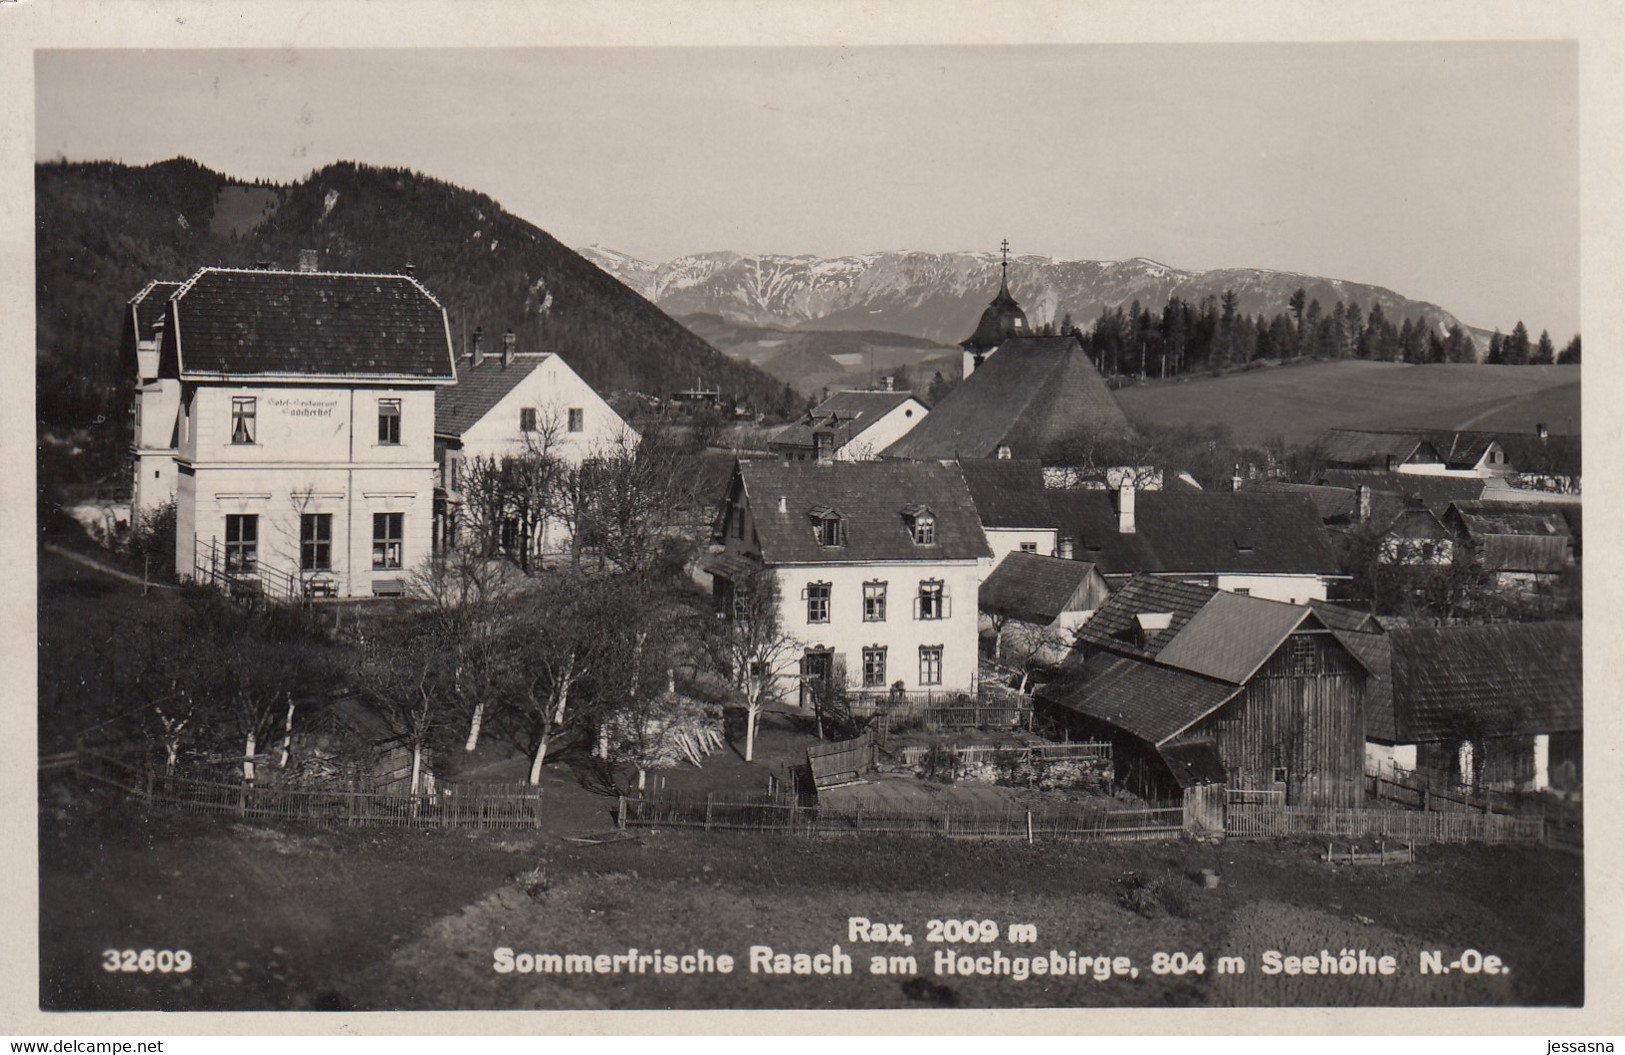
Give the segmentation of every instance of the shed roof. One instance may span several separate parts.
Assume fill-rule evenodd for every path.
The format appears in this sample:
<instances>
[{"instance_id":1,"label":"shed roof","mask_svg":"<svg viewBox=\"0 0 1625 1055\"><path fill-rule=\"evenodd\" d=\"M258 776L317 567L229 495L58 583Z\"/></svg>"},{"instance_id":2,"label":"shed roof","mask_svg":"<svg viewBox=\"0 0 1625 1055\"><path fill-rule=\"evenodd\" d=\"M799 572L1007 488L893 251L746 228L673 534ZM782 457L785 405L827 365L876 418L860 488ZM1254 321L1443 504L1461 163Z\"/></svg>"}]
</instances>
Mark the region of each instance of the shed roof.
<instances>
[{"instance_id":1,"label":"shed roof","mask_svg":"<svg viewBox=\"0 0 1625 1055\"><path fill-rule=\"evenodd\" d=\"M1484 736L1519 735L1581 731L1583 714L1582 624L1578 622L1539 623L1397 629L1389 632L1392 650L1392 691L1396 742L1420 742Z\"/></svg>"},{"instance_id":2,"label":"shed roof","mask_svg":"<svg viewBox=\"0 0 1625 1055\"><path fill-rule=\"evenodd\" d=\"M1109 593L1106 583L1091 563L1017 551L1007 554L982 584L979 593L979 607L982 611L1041 625L1050 625L1064 612L1092 611L1105 601Z\"/></svg>"},{"instance_id":3,"label":"shed roof","mask_svg":"<svg viewBox=\"0 0 1625 1055\"><path fill-rule=\"evenodd\" d=\"M202 268L171 298L161 357L182 379L333 377L450 383L455 380L449 332L442 305L415 279L402 275Z\"/></svg>"},{"instance_id":4,"label":"shed roof","mask_svg":"<svg viewBox=\"0 0 1625 1055\"><path fill-rule=\"evenodd\" d=\"M1041 461L1034 459L993 459L961 459L959 465L984 526L990 528L1053 528L1055 523L1044 481Z\"/></svg>"},{"instance_id":5,"label":"shed roof","mask_svg":"<svg viewBox=\"0 0 1625 1055\"><path fill-rule=\"evenodd\" d=\"M475 425L515 388L551 358L551 353L520 353L505 367L499 354L488 356L476 367L470 356L463 356L457 361L458 376L456 384L437 394L435 412L435 434L445 436L461 436Z\"/></svg>"},{"instance_id":6,"label":"shed roof","mask_svg":"<svg viewBox=\"0 0 1625 1055\"><path fill-rule=\"evenodd\" d=\"M1228 774L1216 745L1207 739L1161 745L1158 751L1173 778L1181 789L1208 784L1222 784L1227 782Z\"/></svg>"},{"instance_id":7,"label":"shed roof","mask_svg":"<svg viewBox=\"0 0 1625 1055\"><path fill-rule=\"evenodd\" d=\"M883 452L890 458L983 458L995 456L1000 446L1008 446L1013 457L1042 458L1064 449L1068 442L1090 433L1128 431L1128 420L1075 335L1056 337L1010 337L973 373L959 384L916 426Z\"/></svg>"},{"instance_id":8,"label":"shed roof","mask_svg":"<svg viewBox=\"0 0 1625 1055\"><path fill-rule=\"evenodd\" d=\"M1090 678L1077 671L1071 677L1042 686L1037 693L1047 701L1113 725L1152 744L1162 744L1241 693L1243 688L1177 669L1119 656Z\"/></svg>"},{"instance_id":9,"label":"shed roof","mask_svg":"<svg viewBox=\"0 0 1625 1055\"><path fill-rule=\"evenodd\" d=\"M749 502L763 555L767 563L850 563L872 561L943 561L992 557L964 479L957 467L934 462L890 461L877 462L789 463L765 459L739 462L738 477ZM811 526L813 510L831 510L843 519L846 543L829 547L819 545ZM927 506L936 518L933 544L915 544L905 507Z\"/></svg>"}]
</instances>

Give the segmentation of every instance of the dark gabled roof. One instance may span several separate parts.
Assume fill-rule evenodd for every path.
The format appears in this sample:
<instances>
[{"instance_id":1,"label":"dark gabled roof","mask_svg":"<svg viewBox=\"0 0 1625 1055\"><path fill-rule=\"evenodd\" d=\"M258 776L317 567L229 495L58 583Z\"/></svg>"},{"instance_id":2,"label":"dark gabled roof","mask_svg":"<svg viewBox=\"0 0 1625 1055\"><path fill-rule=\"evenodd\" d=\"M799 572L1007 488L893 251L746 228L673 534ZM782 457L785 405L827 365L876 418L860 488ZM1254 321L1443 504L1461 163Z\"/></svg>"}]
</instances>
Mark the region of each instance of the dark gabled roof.
<instances>
[{"instance_id":1,"label":"dark gabled roof","mask_svg":"<svg viewBox=\"0 0 1625 1055\"><path fill-rule=\"evenodd\" d=\"M1227 783L1228 774L1216 745L1209 740L1194 740L1162 745L1158 751L1173 778L1181 789L1202 785Z\"/></svg>"},{"instance_id":2,"label":"dark gabled roof","mask_svg":"<svg viewBox=\"0 0 1625 1055\"><path fill-rule=\"evenodd\" d=\"M1509 465L1520 474L1537 476L1550 475L1577 477L1581 475L1582 461L1582 437L1578 435L1551 435L1544 437L1521 433L1497 433L1496 438L1507 455Z\"/></svg>"},{"instance_id":3,"label":"dark gabled roof","mask_svg":"<svg viewBox=\"0 0 1625 1055\"><path fill-rule=\"evenodd\" d=\"M1332 464L1384 468L1390 464L1403 464L1418 455L1422 461L1442 461L1441 455L1425 440L1422 430L1374 430L1332 429L1321 435L1316 444L1326 462Z\"/></svg>"},{"instance_id":4,"label":"dark gabled roof","mask_svg":"<svg viewBox=\"0 0 1625 1055\"><path fill-rule=\"evenodd\" d=\"M203 268L177 291L170 303L161 356L183 379L327 377L452 382L455 378L449 333L443 308L425 288L409 276Z\"/></svg>"},{"instance_id":5,"label":"dark gabled roof","mask_svg":"<svg viewBox=\"0 0 1625 1055\"><path fill-rule=\"evenodd\" d=\"M1381 633L1382 626L1375 616L1367 612L1318 600L1311 600L1307 603L1322 624L1335 631L1340 630L1368 633Z\"/></svg>"},{"instance_id":6,"label":"dark gabled roof","mask_svg":"<svg viewBox=\"0 0 1625 1055\"><path fill-rule=\"evenodd\" d=\"M934 462L885 461L881 462L785 463L766 459L740 462L738 478L745 490L765 561L771 564L800 563L846 563L870 561L941 561L992 557L964 479L956 467ZM814 534L811 515L814 510L837 510L844 522L845 545L832 547L819 546ZM933 545L916 545L903 510L912 505L929 507L936 519Z\"/></svg>"},{"instance_id":7,"label":"dark gabled roof","mask_svg":"<svg viewBox=\"0 0 1625 1055\"><path fill-rule=\"evenodd\" d=\"M1007 554L982 584L979 593L979 607L982 611L1040 625L1049 625L1063 613L1089 611L1097 608L1110 596L1106 583L1091 563L1017 551Z\"/></svg>"},{"instance_id":8,"label":"dark gabled roof","mask_svg":"<svg viewBox=\"0 0 1625 1055\"><path fill-rule=\"evenodd\" d=\"M1583 707L1582 625L1579 621L1434 628L1409 628L1390 631L1395 741L1403 743L1494 736L1571 732L1582 729Z\"/></svg>"},{"instance_id":9,"label":"dark gabled roof","mask_svg":"<svg viewBox=\"0 0 1625 1055\"><path fill-rule=\"evenodd\" d=\"M1089 678L1078 674L1043 686L1037 692L1045 700L1112 725L1150 743L1161 744L1220 707L1242 691L1241 686L1221 682L1179 670L1120 656Z\"/></svg>"},{"instance_id":10,"label":"dark gabled roof","mask_svg":"<svg viewBox=\"0 0 1625 1055\"><path fill-rule=\"evenodd\" d=\"M1314 503L1323 522L1351 518L1358 514L1357 493L1352 488L1262 480L1245 483L1244 490L1262 493L1296 494L1307 498Z\"/></svg>"},{"instance_id":11,"label":"dark gabled roof","mask_svg":"<svg viewBox=\"0 0 1625 1055\"><path fill-rule=\"evenodd\" d=\"M1127 418L1075 335L1060 337L1012 337L978 369L953 389L919 424L883 452L888 457L917 458L985 458L994 456L1000 446L1007 446L1015 458L1042 458L1062 451L1068 442L1090 433L1128 431Z\"/></svg>"},{"instance_id":12,"label":"dark gabled roof","mask_svg":"<svg viewBox=\"0 0 1625 1055\"><path fill-rule=\"evenodd\" d=\"M1249 680L1305 621L1318 625L1308 607L1216 590L1205 605L1158 651L1156 662L1238 685Z\"/></svg>"},{"instance_id":13,"label":"dark gabled roof","mask_svg":"<svg viewBox=\"0 0 1625 1055\"><path fill-rule=\"evenodd\" d=\"M1337 563L1325 540L1320 516L1311 500L1301 495L1260 492L1142 491L1135 495L1135 533L1119 532L1115 491L1051 491L1051 502L1061 536L1075 539L1077 558L1095 562L1106 576L1142 572L1185 573L1333 574Z\"/></svg>"},{"instance_id":14,"label":"dark gabled roof","mask_svg":"<svg viewBox=\"0 0 1625 1055\"><path fill-rule=\"evenodd\" d=\"M1351 496L1359 486L1366 486L1376 493L1393 494L1422 501L1436 515L1441 515L1452 502L1478 500L1483 494L1489 481L1479 477L1462 477L1415 473L1395 473L1366 470L1326 470L1321 475L1321 482L1329 487L1347 489Z\"/></svg>"},{"instance_id":15,"label":"dark gabled roof","mask_svg":"<svg viewBox=\"0 0 1625 1055\"><path fill-rule=\"evenodd\" d=\"M1368 672L1364 704L1366 719L1365 736L1394 743L1391 666L1391 643L1386 633L1376 632L1363 632L1333 627L1332 634ZM1316 607L1317 615L1322 615L1328 609Z\"/></svg>"},{"instance_id":16,"label":"dark gabled roof","mask_svg":"<svg viewBox=\"0 0 1625 1055\"><path fill-rule=\"evenodd\" d=\"M1131 655L1152 659L1217 592L1207 587L1162 579L1147 575L1137 575L1119 587L1078 632L1079 641ZM1169 627L1155 634L1143 644L1138 643L1136 616L1145 613L1170 613L1172 617Z\"/></svg>"},{"instance_id":17,"label":"dark gabled roof","mask_svg":"<svg viewBox=\"0 0 1625 1055\"><path fill-rule=\"evenodd\" d=\"M1540 503L1463 502L1453 504L1450 516L1479 547L1479 555L1486 569L1498 571L1559 572L1571 562L1575 538L1567 504Z\"/></svg>"},{"instance_id":18,"label":"dark gabled roof","mask_svg":"<svg viewBox=\"0 0 1625 1055\"><path fill-rule=\"evenodd\" d=\"M457 364L457 383L436 394L435 433L442 436L460 436L475 425L500 401L551 357L550 353L526 353L515 356L511 364L504 366L500 355L486 356L479 366L474 366L470 356L461 357Z\"/></svg>"},{"instance_id":19,"label":"dark gabled roof","mask_svg":"<svg viewBox=\"0 0 1625 1055\"><path fill-rule=\"evenodd\" d=\"M146 337L165 316L169 299L183 284L179 282L169 281L151 281L129 301L138 336Z\"/></svg>"},{"instance_id":20,"label":"dark gabled roof","mask_svg":"<svg viewBox=\"0 0 1625 1055\"><path fill-rule=\"evenodd\" d=\"M984 526L988 528L1052 528L1055 523L1044 482L1042 466L1037 459L960 459L959 466L966 481Z\"/></svg>"},{"instance_id":21,"label":"dark gabled roof","mask_svg":"<svg viewBox=\"0 0 1625 1055\"><path fill-rule=\"evenodd\" d=\"M836 393L792 423L783 427L774 437L770 444L811 448L815 446L815 433L828 432L834 437L833 448L837 449L854 440L883 416L915 397L908 391L845 391Z\"/></svg>"}]
</instances>

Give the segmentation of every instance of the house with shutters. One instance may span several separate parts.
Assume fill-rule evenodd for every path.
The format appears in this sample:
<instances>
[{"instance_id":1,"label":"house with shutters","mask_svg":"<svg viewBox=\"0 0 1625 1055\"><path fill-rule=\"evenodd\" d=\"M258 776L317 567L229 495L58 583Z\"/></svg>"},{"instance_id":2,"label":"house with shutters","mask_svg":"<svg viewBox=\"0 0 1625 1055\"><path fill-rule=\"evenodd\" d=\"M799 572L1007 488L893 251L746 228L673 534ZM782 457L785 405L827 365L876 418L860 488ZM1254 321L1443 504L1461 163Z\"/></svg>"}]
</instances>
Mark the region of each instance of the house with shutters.
<instances>
[{"instance_id":1,"label":"house with shutters","mask_svg":"<svg viewBox=\"0 0 1625 1055\"><path fill-rule=\"evenodd\" d=\"M801 643L800 654L783 669L773 671L790 698L806 703L821 684L833 679L860 695L973 693L977 682L977 594L992 557L963 476L955 465L935 462L792 462L763 459L738 461L716 520L716 549L707 562L720 615L731 616L733 591L759 568L771 572L778 591L780 628Z\"/></svg>"},{"instance_id":2,"label":"house with shutters","mask_svg":"<svg viewBox=\"0 0 1625 1055\"><path fill-rule=\"evenodd\" d=\"M456 382L447 316L433 295L409 275L336 273L316 271L313 252L298 271L203 268L175 290L166 303L155 377L175 390L176 572L184 579L229 583L234 590L358 597L402 594L411 569L429 555L436 466L433 441L436 391ZM160 396L142 410L142 444L166 431L157 410L168 405Z\"/></svg>"},{"instance_id":3,"label":"house with shutters","mask_svg":"<svg viewBox=\"0 0 1625 1055\"><path fill-rule=\"evenodd\" d=\"M534 454L547 456L575 469L589 460L637 445L638 433L556 353L520 351L514 331L505 332L500 353L486 354L483 329L475 330L471 351L457 360L457 384L441 392L434 407L434 455L437 467L434 524L435 551L456 543L466 480L471 466L499 464L504 458ZM567 532L559 522L542 522L535 538L527 541L533 552L550 552L569 542ZM507 545L517 546L519 539L508 538Z\"/></svg>"},{"instance_id":4,"label":"house with shutters","mask_svg":"<svg viewBox=\"0 0 1625 1055\"><path fill-rule=\"evenodd\" d=\"M1359 805L1364 795L1365 714L1368 683L1378 675L1343 638L1360 632L1343 629L1358 613L1328 617L1323 606L1286 603L1147 576L1136 576L1119 588L1077 632L1077 650L1064 677L1040 687L1034 702L1053 723L1081 737L1111 741L1119 780L1140 793L1161 799L1202 783L1277 793L1290 805Z\"/></svg>"},{"instance_id":5,"label":"house with shutters","mask_svg":"<svg viewBox=\"0 0 1625 1055\"><path fill-rule=\"evenodd\" d=\"M889 390L836 392L795 421L779 429L768 444L773 453L794 461L840 460L870 460L925 419L928 409L912 393Z\"/></svg>"}]
</instances>

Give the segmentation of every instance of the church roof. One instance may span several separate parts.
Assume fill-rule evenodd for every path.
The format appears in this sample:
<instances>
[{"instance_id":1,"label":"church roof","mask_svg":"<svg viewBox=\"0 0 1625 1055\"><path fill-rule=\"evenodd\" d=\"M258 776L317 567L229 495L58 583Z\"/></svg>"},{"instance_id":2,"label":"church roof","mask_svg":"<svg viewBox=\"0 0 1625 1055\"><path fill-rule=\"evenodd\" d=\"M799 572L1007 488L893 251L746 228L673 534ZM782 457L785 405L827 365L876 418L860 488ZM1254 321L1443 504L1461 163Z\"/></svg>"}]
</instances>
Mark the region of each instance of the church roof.
<instances>
[{"instance_id":1,"label":"church roof","mask_svg":"<svg viewBox=\"0 0 1625 1055\"><path fill-rule=\"evenodd\" d=\"M1008 446L1014 458L1043 458L1061 454L1068 443L1083 434L1128 432L1129 424L1117 400L1093 366L1076 335L1048 337L1025 336L1006 340L998 351L955 388L918 425L883 452L888 457L921 458L986 458L995 456L1000 446Z\"/></svg>"},{"instance_id":2,"label":"church roof","mask_svg":"<svg viewBox=\"0 0 1625 1055\"><path fill-rule=\"evenodd\" d=\"M997 345L1010 337L1031 335L1031 330L1024 312L1010 293L1007 284L1001 281L999 292L984 311L972 336L962 343L963 346L987 348Z\"/></svg>"}]
</instances>

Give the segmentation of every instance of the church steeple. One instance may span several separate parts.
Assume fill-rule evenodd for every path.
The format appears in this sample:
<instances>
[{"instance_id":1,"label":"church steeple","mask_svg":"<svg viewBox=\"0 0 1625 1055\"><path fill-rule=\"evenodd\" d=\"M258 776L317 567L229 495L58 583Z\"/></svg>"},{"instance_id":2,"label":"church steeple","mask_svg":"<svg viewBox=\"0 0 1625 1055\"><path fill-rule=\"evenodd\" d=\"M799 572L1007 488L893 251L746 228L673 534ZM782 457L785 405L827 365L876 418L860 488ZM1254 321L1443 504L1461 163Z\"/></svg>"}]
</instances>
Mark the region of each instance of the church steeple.
<instances>
[{"instance_id":1,"label":"church steeple","mask_svg":"<svg viewBox=\"0 0 1625 1055\"><path fill-rule=\"evenodd\" d=\"M965 353L962 364L962 376L968 376L1009 337L1030 335L1031 331L1024 312L1008 289L1009 243L1005 238L1001 243L1001 284L997 294L984 311L974 333L960 344Z\"/></svg>"}]
</instances>

